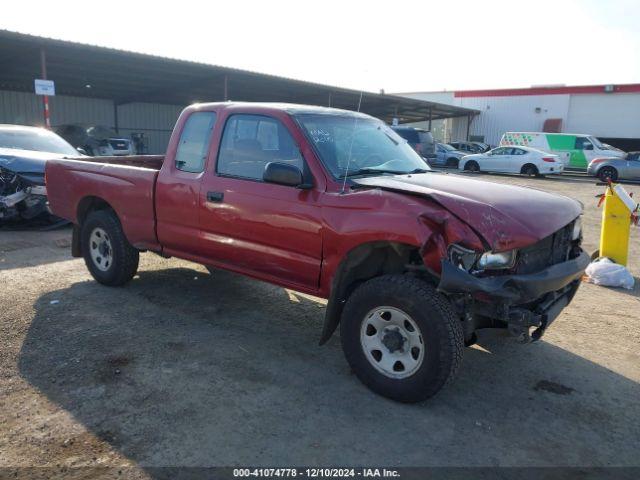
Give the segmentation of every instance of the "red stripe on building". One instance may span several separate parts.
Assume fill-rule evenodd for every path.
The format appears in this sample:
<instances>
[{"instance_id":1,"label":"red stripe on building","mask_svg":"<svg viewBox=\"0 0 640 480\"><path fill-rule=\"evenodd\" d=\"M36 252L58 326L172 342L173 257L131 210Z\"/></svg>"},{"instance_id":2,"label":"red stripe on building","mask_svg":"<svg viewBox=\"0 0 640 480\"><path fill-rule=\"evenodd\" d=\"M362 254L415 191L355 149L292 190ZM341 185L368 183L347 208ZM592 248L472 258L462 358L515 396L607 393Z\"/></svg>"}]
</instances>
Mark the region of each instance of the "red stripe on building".
<instances>
[{"instance_id":1,"label":"red stripe on building","mask_svg":"<svg viewBox=\"0 0 640 480\"><path fill-rule=\"evenodd\" d=\"M640 84L626 84L622 85L612 85L614 91L605 91L607 85L581 86L536 87L530 88L501 89L489 90L454 91L454 96L459 98L466 97L491 97L512 96L535 95L575 94L614 93L640 93Z\"/></svg>"}]
</instances>

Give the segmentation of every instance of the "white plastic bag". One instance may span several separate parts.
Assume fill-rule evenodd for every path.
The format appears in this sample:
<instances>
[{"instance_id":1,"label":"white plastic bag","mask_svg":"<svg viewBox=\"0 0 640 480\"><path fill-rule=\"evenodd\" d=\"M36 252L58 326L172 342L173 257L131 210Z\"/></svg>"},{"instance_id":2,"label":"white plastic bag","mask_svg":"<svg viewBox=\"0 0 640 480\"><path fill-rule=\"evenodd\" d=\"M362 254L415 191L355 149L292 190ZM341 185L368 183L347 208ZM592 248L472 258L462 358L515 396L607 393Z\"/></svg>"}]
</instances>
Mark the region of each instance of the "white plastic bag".
<instances>
[{"instance_id":1,"label":"white plastic bag","mask_svg":"<svg viewBox=\"0 0 640 480\"><path fill-rule=\"evenodd\" d=\"M631 274L628 269L621 265L614 262L608 258L599 258L588 265L585 272L588 277L588 281L597 285L616 287L621 287L627 289L633 289L634 283L634 278Z\"/></svg>"}]
</instances>

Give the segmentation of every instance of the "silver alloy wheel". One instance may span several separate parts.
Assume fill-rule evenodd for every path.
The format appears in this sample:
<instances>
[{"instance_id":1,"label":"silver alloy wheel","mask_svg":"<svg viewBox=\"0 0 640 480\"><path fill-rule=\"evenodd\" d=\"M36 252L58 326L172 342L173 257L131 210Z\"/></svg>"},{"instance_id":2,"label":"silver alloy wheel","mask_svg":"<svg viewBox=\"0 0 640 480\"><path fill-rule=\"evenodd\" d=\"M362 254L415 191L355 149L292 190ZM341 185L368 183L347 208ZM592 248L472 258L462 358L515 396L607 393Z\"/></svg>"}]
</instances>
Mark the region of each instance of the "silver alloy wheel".
<instances>
[{"instance_id":1,"label":"silver alloy wheel","mask_svg":"<svg viewBox=\"0 0 640 480\"><path fill-rule=\"evenodd\" d=\"M370 311L362 322L360 339L362 348L368 361L381 373L390 378L399 379L409 377L419 369L424 359L424 341L417 323L406 313L396 308L388 306L380 306Z\"/></svg>"},{"instance_id":2,"label":"silver alloy wheel","mask_svg":"<svg viewBox=\"0 0 640 480\"><path fill-rule=\"evenodd\" d=\"M105 230L99 227L95 227L91 233L89 241L89 246L91 257L95 266L102 271L106 271L111 267L113 260L113 252L111 243L108 235Z\"/></svg>"}]
</instances>

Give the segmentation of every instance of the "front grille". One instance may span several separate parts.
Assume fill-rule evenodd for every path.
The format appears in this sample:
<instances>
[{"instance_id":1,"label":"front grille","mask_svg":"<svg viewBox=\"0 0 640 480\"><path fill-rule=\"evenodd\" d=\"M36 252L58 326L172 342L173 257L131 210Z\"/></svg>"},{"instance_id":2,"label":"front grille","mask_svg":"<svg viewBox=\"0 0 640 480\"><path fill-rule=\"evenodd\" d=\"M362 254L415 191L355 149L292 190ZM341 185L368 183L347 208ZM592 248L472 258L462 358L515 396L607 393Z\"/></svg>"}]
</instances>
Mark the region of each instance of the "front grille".
<instances>
[{"instance_id":1,"label":"front grille","mask_svg":"<svg viewBox=\"0 0 640 480\"><path fill-rule=\"evenodd\" d=\"M110 140L109 142L111 146L114 150L127 150L129 147L128 142L120 140Z\"/></svg>"},{"instance_id":2,"label":"front grille","mask_svg":"<svg viewBox=\"0 0 640 480\"><path fill-rule=\"evenodd\" d=\"M531 246L520 249L516 267L516 274L529 274L538 272L548 267L568 260L572 249L572 242L571 238L573 230L574 222L570 224Z\"/></svg>"}]
</instances>

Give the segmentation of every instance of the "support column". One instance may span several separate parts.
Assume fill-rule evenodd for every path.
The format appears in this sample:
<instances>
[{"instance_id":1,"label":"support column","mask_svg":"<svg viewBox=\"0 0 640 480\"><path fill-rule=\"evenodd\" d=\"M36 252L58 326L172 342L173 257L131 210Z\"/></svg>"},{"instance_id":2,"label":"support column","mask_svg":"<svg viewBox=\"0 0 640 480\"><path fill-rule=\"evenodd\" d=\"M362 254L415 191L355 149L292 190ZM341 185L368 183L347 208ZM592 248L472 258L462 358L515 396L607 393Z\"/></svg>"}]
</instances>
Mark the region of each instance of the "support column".
<instances>
[{"instance_id":1,"label":"support column","mask_svg":"<svg viewBox=\"0 0 640 480\"><path fill-rule=\"evenodd\" d=\"M329 92L328 99L328 107L332 107L332 94L333 93Z\"/></svg>"},{"instance_id":2,"label":"support column","mask_svg":"<svg viewBox=\"0 0 640 480\"><path fill-rule=\"evenodd\" d=\"M114 101L113 100L114 116L114 128L117 134L118 132L119 134L119 127L118 108L118 104Z\"/></svg>"},{"instance_id":3,"label":"support column","mask_svg":"<svg viewBox=\"0 0 640 480\"><path fill-rule=\"evenodd\" d=\"M432 108L429 108L429 114L428 129L431 133L432 127Z\"/></svg>"},{"instance_id":4,"label":"support column","mask_svg":"<svg viewBox=\"0 0 640 480\"><path fill-rule=\"evenodd\" d=\"M49 103L47 95L43 95L44 122L46 128L51 128L50 116ZM41 72L41 78L45 80L47 79L46 56L45 52L44 47L40 47Z\"/></svg>"},{"instance_id":5,"label":"support column","mask_svg":"<svg viewBox=\"0 0 640 480\"><path fill-rule=\"evenodd\" d=\"M224 101L228 101L229 100L228 95L228 76L226 73L224 76Z\"/></svg>"},{"instance_id":6,"label":"support column","mask_svg":"<svg viewBox=\"0 0 640 480\"><path fill-rule=\"evenodd\" d=\"M468 114L467 119L467 126L466 137L466 141L469 141L470 133L470 127L473 116L470 114Z\"/></svg>"}]
</instances>

